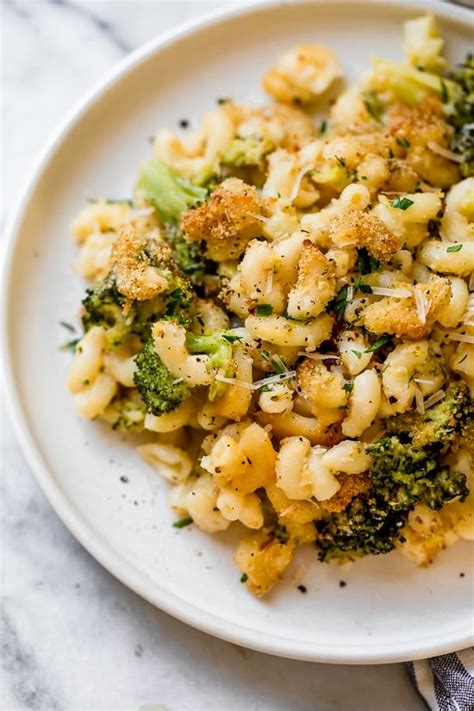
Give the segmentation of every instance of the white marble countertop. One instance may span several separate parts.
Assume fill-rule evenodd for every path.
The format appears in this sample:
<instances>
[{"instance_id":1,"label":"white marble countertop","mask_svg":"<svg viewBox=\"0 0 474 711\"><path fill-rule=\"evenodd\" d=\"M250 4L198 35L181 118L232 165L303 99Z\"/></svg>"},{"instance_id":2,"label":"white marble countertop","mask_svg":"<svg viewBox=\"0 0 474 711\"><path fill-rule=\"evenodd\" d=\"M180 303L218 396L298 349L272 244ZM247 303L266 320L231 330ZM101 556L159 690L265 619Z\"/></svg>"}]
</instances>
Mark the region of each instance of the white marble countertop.
<instances>
[{"instance_id":1,"label":"white marble countertop","mask_svg":"<svg viewBox=\"0 0 474 711\"><path fill-rule=\"evenodd\" d=\"M2 425L1 547L2 551L1 598L2 674L0 692L0 708L4 711L35 709L43 711L147 710L162 711L301 711L335 709L346 711L413 711L424 708L411 688L402 665L343 667L288 661L245 650L195 631L150 606L115 580L86 553L54 514L31 475L16 442L6 414ZM3 139L4 165L2 224L35 156L56 123L84 91L125 54L158 33L190 17L228 3L143 0L2 0Z\"/></svg>"}]
</instances>

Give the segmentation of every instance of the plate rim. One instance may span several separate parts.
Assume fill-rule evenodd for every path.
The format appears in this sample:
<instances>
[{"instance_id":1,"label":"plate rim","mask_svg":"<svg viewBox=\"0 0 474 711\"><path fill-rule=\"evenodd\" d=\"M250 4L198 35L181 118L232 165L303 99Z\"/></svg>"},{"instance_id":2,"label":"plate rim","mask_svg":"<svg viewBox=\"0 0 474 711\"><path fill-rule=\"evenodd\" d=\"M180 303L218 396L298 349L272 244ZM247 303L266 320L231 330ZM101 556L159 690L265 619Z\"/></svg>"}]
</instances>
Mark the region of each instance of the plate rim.
<instances>
[{"instance_id":1,"label":"plate rim","mask_svg":"<svg viewBox=\"0 0 474 711\"><path fill-rule=\"evenodd\" d=\"M164 612L193 627L223 640L261 652L297 660L339 664L379 664L399 662L455 651L474 644L474 636L469 634L452 636L439 641L432 637L420 636L415 649L390 651L386 646L350 649L341 645L318 645L317 641L308 642L287 640L236 625L223 618L203 611L160 587L126 561L97 534L93 532L57 484L42 457L22 407L12 365L9 331L9 298L16 243L20 234L22 224L40 180L68 135L81 120L86 112L136 67L174 43L218 23L282 5L305 5L308 1L276 0L257 0L238 7L213 10L178 25L152 38L115 64L76 102L54 129L34 160L30 175L25 181L7 221L4 234L2 269L1 353L2 357L2 375L7 411L21 450L31 471L50 505L66 527L89 553L112 575L131 590ZM435 0L389 0L385 3L393 7L407 7L414 11L432 10L443 19L469 23L469 9ZM315 4L380 4L377 0L311 0Z\"/></svg>"}]
</instances>

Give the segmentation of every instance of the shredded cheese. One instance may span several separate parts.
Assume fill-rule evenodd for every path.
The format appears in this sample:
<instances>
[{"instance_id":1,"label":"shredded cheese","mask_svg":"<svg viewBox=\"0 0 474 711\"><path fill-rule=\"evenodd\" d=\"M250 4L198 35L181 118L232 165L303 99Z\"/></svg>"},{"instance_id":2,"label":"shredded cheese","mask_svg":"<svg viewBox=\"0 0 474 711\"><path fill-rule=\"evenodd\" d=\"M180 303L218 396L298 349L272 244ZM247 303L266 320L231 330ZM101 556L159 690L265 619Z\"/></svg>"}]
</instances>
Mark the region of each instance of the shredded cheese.
<instances>
[{"instance_id":1,"label":"shredded cheese","mask_svg":"<svg viewBox=\"0 0 474 711\"><path fill-rule=\"evenodd\" d=\"M398 288L390 288L386 287L372 286L372 294L379 296L385 296L397 298L406 298L411 296L412 294L408 289Z\"/></svg>"},{"instance_id":2,"label":"shredded cheese","mask_svg":"<svg viewBox=\"0 0 474 711\"><path fill-rule=\"evenodd\" d=\"M255 389L253 384L245 381L240 380L236 378L230 378L216 373L215 379L217 381L240 387L251 390Z\"/></svg>"},{"instance_id":3,"label":"shredded cheese","mask_svg":"<svg viewBox=\"0 0 474 711\"><path fill-rule=\"evenodd\" d=\"M458 333L449 333L448 336L449 340L467 343L472 344L474 344L474 336L466 334Z\"/></svg>"},{"instance_id":4,"label":"shredded cheese","mask_svg":"<svg viewBox=\"0 0 474 711\"><path fill-rule=\"evenodd\" d=\"M425 405L423 395L420 389L417 387L415 390L416 410L419 414L423 415L425 412Z\"/></svg>"},{"instance_id":5,"label":"shredded cheese","mask_svg":"<svg viewBox=\"0 0 474 711\"><path fill-rule=\"evenodd\" d=\"M314 353L298 352L297 356L308 358L316 361L333 360L340 360L340 356L337 354L326 354Z\"/></svg>"},{"instance_id":6,"label":"shredded cheese","mask_svg":"<svg viewBox=\"0 0 474 711\"><path fill-rule=\"evenodd\" d=\"M267 275L266 285L265 292L267 295L270 294L273 288L273 271L269 271Z\"/></svg>"},{"instance_id":7,"label":"shredded cheese","mask_svg":"<svg viewBox=\"0 0 474 711\"><path fill-rule=\"evenodd\" d=\"M217 374L214 378L220 382L221 382L255 391L266 385L270 385L296 376L296 371L286 371L288 372L273 375L263 379L250 383L234 378L230 378Z\"/></svg>"},{"instance_id":8,"label":"shredded cheese","mask_svg":"<svg viewBox=\"0 0 474 711\"><path fill-rule=\"evenodd\" d=\"M253 383L253 388L256 390L266 385L271 385L271 384L280 382L280 381L292 378L296 376L296 371L286 371L285 373L277 374L260 380Z\"/></svg>"},{"instance_id":9,"label":"shredded cheese","mask_svg":"<svg viewBox=\"0 0 474 711\"><path fill-rule=\"evenodd\" d=\"M442 147L432 141L427 142L427 146L432 152L437 154L447 159L457 163L462 163L464 158L460 155L452 151Z\"/></svg>"},{"instance_id":10,"label":"shredded cheese","mask_svg":"<svg viewBox=\"0 0 474 711\"><path fill-rule=\"evenodd\" d=\"M295 183L289 197L291 201L295 200L298 195L303 177L309 171L313 169L313 165L305 165L298 171L295 177Z\"/></svg>"},{"instance_id":11,"label":"shredded cheese","mask_svg":"<svg viewBox=\"0 0 474 711\"><path fill-rule=\"evenodd\" d=\"M424 400L424 404L425 410L429 408L440 401L446 396L446 392L443 390L439 390L431 396L425 401Z\"/></svg>"},{"instance_id":12,"label":"shredded cheese","mask_svg":"<svg viewBox=\"0 0 474 711\"><path fill-rule=\"evenodd\" d=\"M417 314L421 324L425 324L426 320L427 312L429 307L426 298L422 292L415 286L414 291L415 301Z\"/></svg>"}]
</instances>

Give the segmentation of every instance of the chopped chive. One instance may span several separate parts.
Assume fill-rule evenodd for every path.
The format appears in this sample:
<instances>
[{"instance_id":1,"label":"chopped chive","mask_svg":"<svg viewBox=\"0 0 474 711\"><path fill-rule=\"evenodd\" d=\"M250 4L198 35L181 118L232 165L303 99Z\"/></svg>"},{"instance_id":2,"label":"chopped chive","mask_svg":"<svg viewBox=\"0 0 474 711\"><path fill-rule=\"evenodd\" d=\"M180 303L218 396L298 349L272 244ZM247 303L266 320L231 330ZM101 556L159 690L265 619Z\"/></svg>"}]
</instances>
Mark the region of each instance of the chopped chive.
<instances>
[{"instance_id":1,"label":"chopped chive","mask_svg":"<svg viewBox=\"0 0 474 711\"><path fill-rule=\"evenodd\" d=\"M319 128L319 134L322 135L325 133L326 133L328 127L328 123L325 119L321 121Z\"/></svg>"},{"instance_id":2,"label":"chopped chive","mask_svg":"<svg viewBox=\"0 0 474 711\"><path fill-rule=\"evenodd\" d=\"M240 578L240 583L244 583L247 582L248 578L248 575L245 573L244 572Z\"/></svg>"},{"instance_id":3,"label":"chopped chive","mask_svg":"<svg viewBox=\"0 0 474 711\"><path fill-rule=\"evenodd\" d=\"M193 519L189 517L190 518L184 518L173 523L173 527L180 529L185 527L193 523Z\"/></svg>"},{"instance_id":4,"label":"chopped chive","mask_svg":"<svg viewBox=\"0 0 474 711\"><path fill-rule=\"evenodd\" d=\"M71 333L75 333L77 331L76 330L75 326L65 321L60 321L59 323L60 325Z\"/></svg>"},{"instance_id":5,"label":"chopped chive","mask_svg":"<svg viewBox=\"0 0 474 711\"><path fill-rule=\"evenodd\" d=\"M404 148L409 148L411 145L410 141L408 139L404 138L396 137L396 143L400 146Z\"/></svg>"},{"instance_id":6,"label":"chopped chive","mask_svg":"<svg viewBox=\"0 0 474 711\"><path fill-rule=\"evenodd\" d=\"M80 339L78 338L67 342L60 346L59 350L61 351L65 351L69 350L73 352L75 352Z\"/></svg>"},{"instance_id":7,"label":"chopped chive","mask_svg":"<svg viewBox=\"0 0 474 711\"><path fill-rule=\"evenodd\" d=\"M256 306L256 314L259 316L268 316L272 314L273 312L273 308L271 304L260 304Z\"/></svg>"},{"instance_id":8,"label":"chopped chive","mask_svg":"<svg viewBox=\"0 0 474 711\"><path fill-rule=\"evenodd\" d=\"M354 383L353 383L348 382L343 385L343 390L350 392L352 391L354 387Z\"/></svg>"},{"instance_id":9,"label":"chopped chive","mask_svg":"<svg viewBox=\"0 0 474 711\"><path fill-rule=\"evenodd\" d=\"M368 353L370 353L375 352L385 345L387 343L391 341L391 337L389 336L382 336L382 337L378 339L369 347L363 352Z\"/></svg>"},{"instance_id":10,"label":"chopped chive","mask_svg":"<svg viewBox=\"0 0 474 711\"><path fill-rule=\"evenodd\" d=\"M381 120L382 109L382 105L376 93L374 92L370 92L365 95L364 100L364 105L369 114L377 121L380 122Z\"/></svg>"},{"instance_id":11,"label":"chopped chive","mask_svg":"<svg viewBox=\"0 0 474 711\"><path fill-rule=\"evenodd\" d=\"M406 197L401 197L397 196L391 203L392 207L406 211L410 206L414 204L414 201Z\"/></svg>"},{"instance_id":12,"label":"chopped chive","mask_svg":"<svg viewBox=\"0 0 474 711\"><path fill-rule=\"evenodd\" d=\"M358 350L350 349L352 350L352 354L353 352L359 360L360 360L363 354L363 352Z\"/></svg>"},{"instance_id":13,"label":"chopped chive","mask_svg":"<svg viewBox=\"0 0 474 711\"><path fill-rule=\"evenodd\" d=\"M274 356L271 358L271 362L275 370L278 374L281 374L286 372L286 368L283 362L280 357L281 356Z\"/></svg>"},{"instance_id":14,"label":"chopped chive","mask_svg":"<svg viewBox=\"0 0 474 711\"><path fill-rule=\"evenodd\" d=\"M445 250L449 253L456 253L462 250L463 244L457 244L449 247Z\"/></svg>"},{"instance_id":15,"label":"chopped chive","mask_svg":"<svg viewBox=\"0 0 474 711\"><path fill-rule=\"evenodd\" d=\"M339 291L335 298L330 301L328 305L329 309L334 311L336 315L337 321L342 321L344 317L344 313L346 308L347 302L348 286L344 285Z\"/></svg>"},{"instance_id":16,"label":"chopped chive","mask_svg":"<svg viewBox=\"0 0 474 711\"><path fill-rule=\"evenodd\" d=\"M262 358L267 361L269 361L271 357L269 352L265 349L264 348L261 352Z\"/></svg>"},{"instance_id":17,"label":"chopped chive","mask_svg":"<svg viewBox=\"0 0 474 711\"><path fill-rule=\"evenodd\" d=\"M230 343L232 343L236 341L240 341L242 337L238 335L227 334L223 334L222 337L227 341Z\"/></svg>"}]
</instances>

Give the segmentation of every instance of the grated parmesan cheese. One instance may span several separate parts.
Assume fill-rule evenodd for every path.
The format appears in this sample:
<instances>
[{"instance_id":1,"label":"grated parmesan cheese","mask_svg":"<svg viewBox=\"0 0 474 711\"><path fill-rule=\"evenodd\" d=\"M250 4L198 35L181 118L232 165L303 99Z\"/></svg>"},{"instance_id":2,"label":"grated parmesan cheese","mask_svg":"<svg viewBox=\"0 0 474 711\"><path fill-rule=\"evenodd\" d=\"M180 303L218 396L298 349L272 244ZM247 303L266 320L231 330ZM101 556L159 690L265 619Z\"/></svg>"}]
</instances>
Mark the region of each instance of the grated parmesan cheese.
<instances>
[{"instance_id":1,"label":"grated parmesan cheese","mask_svg":"<svg viewBox=\"0 0 474 711\"><path fill-rule=\"evenodd\" d=\"M417 314L421 324L426 324L426 319L427 313L429 306L426 298L422 292L415 286L414 292L416 307Z\"/></svg>"},{"instance_id":2,"label":"grated parmesan cheese","mask_svg":"<svg viewBox=\"0 0 474 711\"><path fill-rule=\"evenodd\" d=\"M425 405L423 395L420 389L417 387L415 390L416 410L419 414L423 415L425 412Z\"/></svg>"},{"instance_id":3,"label":"grated parmesan cheese","mask_svg":"<svg viewBox=\"0 0 474 711\"><path fill-rule=\"evenodd\" d=\"M427 409L429 408L443 399L446 395L445 391L443 390L439 390L431 396L425 401L424 402L424 408Z\"/></svg>"},{"instance_id":4,"label":"grated parmesan cheese","mask_svg":"<svg viewBox=\"0 0 474 711\"><path fill-rule=\"evenodd\" d=\"M398 288L390 288L386 287L372 286L372 294L379 296L385 296L397 298L406 298L412 296L412 293L408 289Z\"/></svg>"},{"instance_id":5,"label":"grated parmesan cheese","mask_svg":"<svg viewBox=\"0 0 474 711\"><path fill-rule=\"evenodd\" d=\"M432 141L427 142L427 146L432 152L437 154L447 159L457 163L463 163L463 158L461 155L440 146Z\"/></svg>"},{"instance_id":6,"label":"grated parmesan cheese","mask_svg":"<svg viewBox=\"0 0 474 711\"><path fill-rule=\"evenodd\" d=\"M449 333L448 336L449 340L467 343L472 344L474 344L474 336L466 334L460 333Z\"/></svg>"},{"instance_id":7,"label":"grated parmesan cheese","mask_svg":"<svg viewBox=\"0 0 474 711\"><path fill-rule=\"evenodd\" d=\"M298 172L295 177L295 183L289 197L291 201L295 200L299 192L302 180L305 174L309 171L313 169L313 165L306 165L301 168Z\"/></svg>"}]
</instances>

